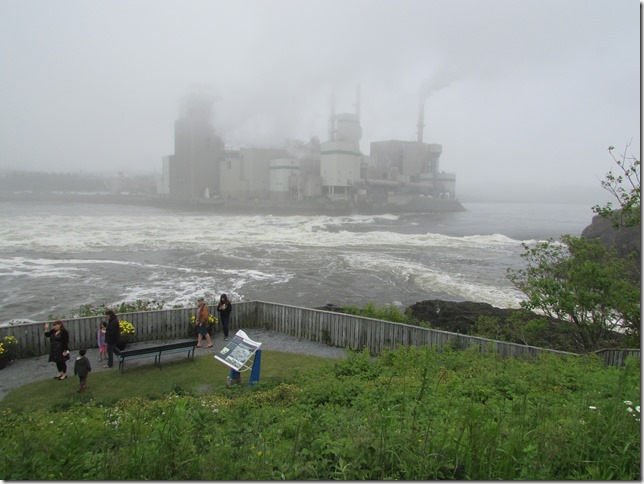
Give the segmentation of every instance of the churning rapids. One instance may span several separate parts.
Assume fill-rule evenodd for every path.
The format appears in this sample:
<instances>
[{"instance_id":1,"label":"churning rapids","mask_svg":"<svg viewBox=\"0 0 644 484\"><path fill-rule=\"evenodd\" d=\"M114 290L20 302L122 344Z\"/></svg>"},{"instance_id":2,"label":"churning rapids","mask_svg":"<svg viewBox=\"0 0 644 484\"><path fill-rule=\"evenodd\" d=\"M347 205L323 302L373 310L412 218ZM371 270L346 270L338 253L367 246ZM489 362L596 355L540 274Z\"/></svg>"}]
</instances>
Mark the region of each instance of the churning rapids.
<instances>
[{"instance_id":1,"label":"churning rapids","mask_svg":"<svg viewBox=\"0 0 644 484\"><path fill-rule=\"evenodd\" d=\"M16 320L44 321L50 314L69 316L85 303L109 305L139 299L165 301L167 305L193 305L199 295L211 301L225 291L233 301L261 300L314 308L330 303L339 305L398 304L402 309L416 302L429 299L486 302L498 307L517 307L522 296L506 278L506 269L524 267L522 244L569 234L579 235L592 219L592 211L586 205L465 203L466 213L363 216L248 216L183 212L144 207L93 204L4 202L0 204L0 323Z\"/></svg>"}]
</instances>

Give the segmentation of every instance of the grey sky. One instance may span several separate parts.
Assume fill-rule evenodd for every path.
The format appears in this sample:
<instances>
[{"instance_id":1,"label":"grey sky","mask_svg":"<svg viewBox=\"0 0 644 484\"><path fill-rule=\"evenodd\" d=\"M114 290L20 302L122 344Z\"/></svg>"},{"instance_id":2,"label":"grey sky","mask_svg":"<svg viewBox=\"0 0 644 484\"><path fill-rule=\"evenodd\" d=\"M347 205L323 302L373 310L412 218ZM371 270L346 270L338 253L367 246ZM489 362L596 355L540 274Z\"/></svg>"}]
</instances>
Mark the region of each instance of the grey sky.
<instances>
[{"instance_id":1,"label":"grey sky","mask_svg":"<svg viewBox=\"0 0 644 484\"><path fill-rule=\"evenodd\" d=\"M632 139L631 152L640 154L640 29L641 7L638 0L245 0L230 1L164 0L1 0L0 5L0 106L0 168L78 171L160 172L162 156L174 153L173 127L181 99L192 85L208 85L217 98L213 124L226 143L233 146L277 146L287 138L307 140L314 135L326 141L331 94L335 91L337 112L354 112L356 85L361 84L362 151L368 154L370 141L389 139L415 140L419 91L426 92L424 141L443 144L442 169L457 174L457 190L497 181L528 181L542 184L595 186L612 165L606 149L610 144L622 149Z\"/></svg>"}]
</instances>

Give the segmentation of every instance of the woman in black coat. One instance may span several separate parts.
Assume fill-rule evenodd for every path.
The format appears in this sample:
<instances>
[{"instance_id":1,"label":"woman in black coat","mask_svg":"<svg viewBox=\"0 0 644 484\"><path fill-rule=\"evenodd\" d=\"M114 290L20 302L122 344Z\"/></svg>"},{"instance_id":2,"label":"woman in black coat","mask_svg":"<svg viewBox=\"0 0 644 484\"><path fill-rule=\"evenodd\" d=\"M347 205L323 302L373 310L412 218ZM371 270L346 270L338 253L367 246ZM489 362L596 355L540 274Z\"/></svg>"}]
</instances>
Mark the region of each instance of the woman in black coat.
<instances>
[{"instance_id":1,"label":"woman in black coat","mask_svg":"<svg viewBox=\"0 0 644 484\"><path fill-rule=\"evenodd\" d=\"M104 368L111 368L113 365L113 356L114 350L116 346L119 342L119 338L120 332L119 321L116 315L113 310L107 310L105 314L108 316L108 319L105 336L105 342L107 346L108 361Z\"/></svg>"},{"instance_id":2,"label":"woman in black coat","mask_svg":"<svg viewBox=\"0 0 644 484\"><path fill-rule=\"evenodd\" d=\"M49 331L49 323L46 321L44 327L45 331L44 335L50 339L50 353L48 361L56 363L57 368L60 373L55 379L62 380L66 379L67 366L66 361L70 359L68 346L69 340L69 334L61 320L53 322L53 327L51 331Z\"/></svg>"},{"instance_id":3,"label":"woman in black coat","mask_svg":"<svg viewBox=\"0 0 644 484\"><path fill-rule=\"evenodd\" d=\"M229 326L230 315L232 310L232 306L226 294L222 294L218 305L217 310L219 313L219 318L221 322L224 334L224 340L228 340Z\"/></svg>"}]
</instances>

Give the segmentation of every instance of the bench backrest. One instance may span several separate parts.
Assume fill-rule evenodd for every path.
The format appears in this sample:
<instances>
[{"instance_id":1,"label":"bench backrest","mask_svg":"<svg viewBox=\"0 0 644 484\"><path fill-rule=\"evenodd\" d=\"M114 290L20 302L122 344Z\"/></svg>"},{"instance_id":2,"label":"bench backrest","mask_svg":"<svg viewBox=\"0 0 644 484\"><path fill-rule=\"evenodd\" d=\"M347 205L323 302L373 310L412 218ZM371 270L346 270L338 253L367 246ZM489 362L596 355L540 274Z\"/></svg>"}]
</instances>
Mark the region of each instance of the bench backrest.
<instances>
[{"instance_id":1,"label":"bench backrest","mask_svg":"<svg viewBox=\"0 0 644 484\"><path fill-rule=\"evenodd\" d=\"M140 355L154 353L176 349L189 348L196 346L196 341L187 341L185 342L181 342L155 346L152 347L140 348L129 350L120 351L117 355L123 357Z\"/></svg>"},{"instance_id":2,"label":"bench backrest","mask_svg":"<svg viewBox=\"0 0 644 484\"><path fill-rule=\"evenodd\" d=\"M196 341L185 341L187 342L170 343L172 344L163 345L156 347L162 350L167 350L196 347Z\"/></svg>"},{"instance_id":3,"label":"bench backrest","mask_svg":"<svg viewBox=\"0 0 644 484\"><path fill-rule=\"evenodd\" d=\"M160 349L159 347L147 347L149 348L144 348L122 351L121 350L118 354L119 357L123 357L139 355L155 353L159 353Z\"/></svg>"}]
</instances>

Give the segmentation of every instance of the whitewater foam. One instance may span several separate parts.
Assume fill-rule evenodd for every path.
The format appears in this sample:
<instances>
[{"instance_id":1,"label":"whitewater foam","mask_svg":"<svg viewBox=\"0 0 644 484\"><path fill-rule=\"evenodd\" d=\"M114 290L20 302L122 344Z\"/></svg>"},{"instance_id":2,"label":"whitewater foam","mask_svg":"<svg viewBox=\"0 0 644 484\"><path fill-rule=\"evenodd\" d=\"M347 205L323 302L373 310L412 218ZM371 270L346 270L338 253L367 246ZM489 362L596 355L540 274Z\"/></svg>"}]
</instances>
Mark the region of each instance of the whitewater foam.
<instances>
[{"instance_id":1,"label":"whitewater foam","mask_svg":"<svg viewBox=\"0 0 644 484\"><path fill-rule=\"evenodd\" d=\"M432 298L483 301L499 307L516 307L521 296L504 275L507 268L522 267L522 244L545 240L552 235L552 227L569 226L570 214L551 208L488 206L457 214L399 216L395 215L307 216L250 216L161 211L157 209L125 206L20 204L4 204L0 216L0 321L25 317L40 319L49 312L70 314L70 309L91 302L110 304L138 299L165 300L167 304L193 306L199 294L213 301L224 291L235 301L258 299L312 307L329 303L359 305L368 302L405 305ZM529 211L542 210L532 219Z\"/></svg>"}]
</instances>

